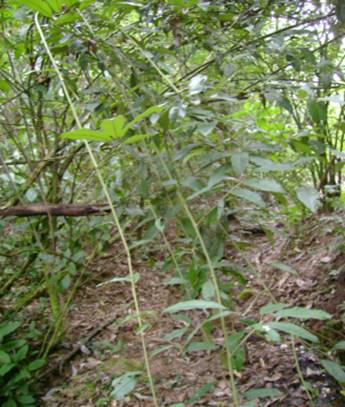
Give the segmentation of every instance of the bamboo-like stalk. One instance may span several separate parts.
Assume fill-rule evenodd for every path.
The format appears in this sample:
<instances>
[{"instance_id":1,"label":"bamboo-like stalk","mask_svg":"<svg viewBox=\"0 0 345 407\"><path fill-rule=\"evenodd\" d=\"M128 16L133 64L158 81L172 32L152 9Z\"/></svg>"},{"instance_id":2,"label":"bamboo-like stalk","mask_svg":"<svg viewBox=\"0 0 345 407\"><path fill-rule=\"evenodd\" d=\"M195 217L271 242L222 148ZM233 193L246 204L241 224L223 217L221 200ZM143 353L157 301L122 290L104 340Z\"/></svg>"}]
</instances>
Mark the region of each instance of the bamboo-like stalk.
<instances>
[{"instance_id":1,"label":"bamboo-like stalk","mask_svg":"<svg viewBox=\"0 0 345 407\"><path fill-rule=\"evenodd\" d=\"M138 297L133 267L131 254L125 233L120 223L118 215L111 199L110 194L100 171L95 157L88 142L84 139L85 146L100 183L108 204L110 208L112 217L120 235L120 237L126 253L129 272L131 279L131 288L136 314L138 324L146 370L148 377L153 400L154 406L159 407L158 403L151 371L143 326L143 322L141 317ZM81 122L78 115L74 104L71 98L63 77L55 59L51 52L38 19L38 15L36 12L35 17L35 23L43 44L55 71L59 79L62 88L69 105L78 128L82 128Z\"/></svg>"},{"instance_id":2,"label":"bamboo-like stalk","mask_svg":"<svg viewBox=\"0 0 345 407\"><path fill-rule=\"evenodd\" d=\"M197 223L181 191L179 183L177 181L176 188L177 196L183 209L185 212L191 223L201 247L204 256L209 270L212 282L214 286L217 302L222 306L221 294L215 270L213 264ZM224 345L226 350L227 362L227 366L230 378L230 382L234 406L238 407L240 403L239 397L235 380L235 376L231 358L233 358L228 345L228 334L225 319L222 315L220 319L224 340ZM166 163L162 158L156 146L155 149L156 153L163 168L170 181L174 179Z\"/></svg>"}]
</instances>

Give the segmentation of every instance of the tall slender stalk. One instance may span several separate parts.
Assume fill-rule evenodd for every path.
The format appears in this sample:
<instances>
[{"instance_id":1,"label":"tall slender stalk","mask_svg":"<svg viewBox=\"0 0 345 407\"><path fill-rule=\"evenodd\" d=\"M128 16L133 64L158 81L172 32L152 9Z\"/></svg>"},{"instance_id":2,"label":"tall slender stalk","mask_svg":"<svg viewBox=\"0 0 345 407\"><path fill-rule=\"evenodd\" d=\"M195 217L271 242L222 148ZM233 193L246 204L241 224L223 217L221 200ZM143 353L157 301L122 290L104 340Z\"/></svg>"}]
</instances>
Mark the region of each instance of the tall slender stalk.
<instances>
[{"instance_id":1,"label":"tall slender stalk","mask_svg":"<svg viewBox=\"0 0 345 407\"><path fill-rule=\"evenodd\" d=\"M84 143L92 164L93 165L107 202L110 208L112 217L117 228L126 254L128 267L131 280L131 290L136 313L137 320L145 364L153 400L154 406L159 407L158 403L151 371L143 326L143 322L141 316L139 303L132 262L132 258L128 243L123 229L119 220L119 218L112 201L109 192L99 168L98 164L90 146L87 140L83 140ZM82 128L81 122L78 115L74 104L71 98L63 77L55 59L51 52L38 19L38 15L36 12L35 19L35 23L43 44L55 71L59 79L62 88L69 105L78 128Z\"/></svg>"},{"instance_id":2,"label":"tall slender stalk","mask_svg":"<svg viewBox=\"0 0 345 407\"><path fill-rule=\"evenodd\" d=\"M178 198L182 207L191 223L201 247L204 256L209 270L212 282L214 286L217 302L222 306L221 294L215 270L213 264L197 223L181 191L179 183L178 181L176 188ZM236 407L240 405L239 397L235 380L235 376L231 358L233 358L228 345L228 334L225 319L223 316L220 318L227 358L227 365L230 378L230 382L232 393L233 402ZM155 147L157 155L161 164L170 181L174 179L166 163L162 158L160 153L156 147Z\"/></svg>"}]
</instances>

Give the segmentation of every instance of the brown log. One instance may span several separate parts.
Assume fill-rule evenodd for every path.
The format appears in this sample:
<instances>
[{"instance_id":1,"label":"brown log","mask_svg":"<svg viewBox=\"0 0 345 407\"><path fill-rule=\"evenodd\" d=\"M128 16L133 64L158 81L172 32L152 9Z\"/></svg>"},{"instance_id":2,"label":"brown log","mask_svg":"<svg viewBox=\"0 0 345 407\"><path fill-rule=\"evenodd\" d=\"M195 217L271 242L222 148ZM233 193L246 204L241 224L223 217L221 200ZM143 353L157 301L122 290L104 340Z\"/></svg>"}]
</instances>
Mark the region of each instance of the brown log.
<instances>
[{"instance_id":1,"label":"brown log","mask_svg":"<svg viewBox=\"0 0 345 407\"><path fill-rule=\"evenodd\" d=\"M108 205L100 204L44 204L39 203L35 204L18 205L3 209L0 209L0 217L12 216L25 217L45 215L58 216L71 216L76 217L94 215L104 215L110 212L110 209Z\"/></svg>"}]
</instances>

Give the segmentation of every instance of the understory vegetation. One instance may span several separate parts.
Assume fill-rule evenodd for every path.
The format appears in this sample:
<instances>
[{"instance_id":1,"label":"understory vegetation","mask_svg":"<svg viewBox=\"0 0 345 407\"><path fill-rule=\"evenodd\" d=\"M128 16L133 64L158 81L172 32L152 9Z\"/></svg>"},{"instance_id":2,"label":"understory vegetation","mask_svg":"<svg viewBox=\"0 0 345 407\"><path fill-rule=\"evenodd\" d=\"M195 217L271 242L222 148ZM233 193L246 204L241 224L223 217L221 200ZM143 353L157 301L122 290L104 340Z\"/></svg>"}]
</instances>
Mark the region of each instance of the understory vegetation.
<instances>
[{"instance_id":1,"label":"understory vegetation","mask_svg":"<svg viewBox=\"0 0 345 407\"><path fill-rule=\"evenodd\" d=\"M163 0L132 1L88 0L2 0L0 10L0 170L0 265L0 405L5 407L26 406L243 406L343 406L345 402L345 306L344 229L345 95L345 3L341 0Z\"/></svg>"}]
</instances>

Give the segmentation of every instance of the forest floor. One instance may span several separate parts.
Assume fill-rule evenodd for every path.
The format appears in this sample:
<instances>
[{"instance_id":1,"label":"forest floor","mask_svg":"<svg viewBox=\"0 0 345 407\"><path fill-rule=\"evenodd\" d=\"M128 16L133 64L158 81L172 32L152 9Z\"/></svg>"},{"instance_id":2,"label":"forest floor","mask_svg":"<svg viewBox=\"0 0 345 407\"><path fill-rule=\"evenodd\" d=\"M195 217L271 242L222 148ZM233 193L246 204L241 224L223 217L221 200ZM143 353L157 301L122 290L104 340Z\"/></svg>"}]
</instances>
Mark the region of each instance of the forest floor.
<instances>
[{"instance_id":1,"label":"forest floor","mask_svg":"<svg viewBox=\"0 0 345 407\"><path fill-rule=\"evenodd\" d=\"M248 249L240 254L231 247L226 249L226 258L248 270L246 286L235 285L233 294L235 311L246 318L260 320L259 308L274 300L281 303L323 309L334 316L331 322L313 320L305 326L321 338L321 346L310 350L307 344L295 339L294 348L288 336L282 344L269 343L257 336L250 336L245 345L246 362L243 369L236 375L238 388L241 393L254 388L275 388L282 392L278 397L253 400L255 406L345 406L345 402L335 381L322 370L319 360L325 357L323 353L338 341L345 339L345 323L344 212L331 215L325 214L311 217L294 232L278 231L272 243L265 235L242 232L242 225L238 223L233 225L241 239L250 242ZM111 383L113 378L129 371L143 371L143 365L140 338L136 333L136 323L132 316L133 306L129 283L98 284L117 276L126 276L128 272L126 258L117 257L116 263L111 257L120 250L120 245L115 245L108 254L94 262L93 268L94 276L78 293L68 319L67 334L62 344L51 356L42 385L41 405L49 407L65 406L72 407L111 406L148 407L153 405L147 383L140 379L133 392L123 401L110 401ZM181 293L176 286L165 284L169 274L155 270L148 260L135 260L134 269L141 274L138 284L141 308L151 325L146 331L148 348L151 355L151 366L161 406L170 406L176 403L182 403L186 406L229 406L229 381L217 350L183 352L183 339L168 340L165 336L176 329L184 327L184 322L167 313L161 313L164 308L181 300ZM314 404L310 403L296 366L296 358L304 380L310 384L309 392L314 398ZM204 314L193 312L188 315L197 323ZM222 334L215 329L216 346L221 346ZM290 266L284 271L280 270L282 264ZM255 273L247 269L248 264L252 265ZM71 349L77 349L72 358ZM154 253L159 258L164 253ZM60 362L60 369L54 369Z\"/></svg>"}]
</instances>

